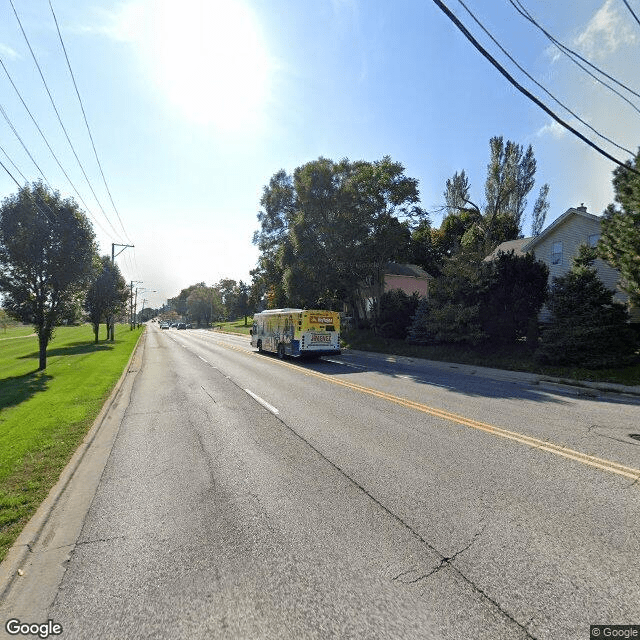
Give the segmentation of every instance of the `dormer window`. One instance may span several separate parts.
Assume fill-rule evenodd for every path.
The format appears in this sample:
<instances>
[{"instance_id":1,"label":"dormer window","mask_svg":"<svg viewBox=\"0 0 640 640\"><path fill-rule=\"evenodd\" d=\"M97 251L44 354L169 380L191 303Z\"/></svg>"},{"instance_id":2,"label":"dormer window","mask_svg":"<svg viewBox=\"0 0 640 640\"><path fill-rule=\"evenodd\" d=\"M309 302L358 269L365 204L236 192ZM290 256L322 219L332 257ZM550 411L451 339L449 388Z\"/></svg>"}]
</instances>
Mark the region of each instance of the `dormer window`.
<instances>
[{"instance_id":1,"label":"dormer window","mask_svg":"<svg viewBox=\"0 0 640 640\"><path fill-rule=\"evenodd\" d=\"M552 243L551 262L552 265L561 265L563 258L562 253L563 255L563 243L561 241Z\"/></svg>"}]
</instances>

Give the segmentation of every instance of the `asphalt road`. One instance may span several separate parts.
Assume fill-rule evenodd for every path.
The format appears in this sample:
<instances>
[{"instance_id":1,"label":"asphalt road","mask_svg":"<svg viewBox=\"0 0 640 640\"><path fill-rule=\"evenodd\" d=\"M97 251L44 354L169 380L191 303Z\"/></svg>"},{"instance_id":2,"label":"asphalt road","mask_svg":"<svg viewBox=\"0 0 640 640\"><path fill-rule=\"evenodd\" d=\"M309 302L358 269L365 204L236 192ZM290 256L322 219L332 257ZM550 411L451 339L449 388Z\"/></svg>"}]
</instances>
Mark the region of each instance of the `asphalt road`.
<instances>
[{"instance_id":1,"label":"asphalt road","mask_svg":"<svg viewBox=\"0 0 640 640\"><path fill-rule=\"evenodd\" d=\"M110 453L88 510L79 513L78 538L67 547L58 577L31 575L36 582L52 584L45 610L11 609L29 622L55 621L63 626L62 638L397 639L425 638L536 639L589 639L589 624L640 624L640 442L629 435L640 432L640 402L616 395L590 397L527 383L513 376L488 378L448 366L429 366L417 361L354 353L307 364L255 353L244 338L201 331L161 331L152 324L147 336L141 364L109 449Z\"/></svg>"}]
</instances>

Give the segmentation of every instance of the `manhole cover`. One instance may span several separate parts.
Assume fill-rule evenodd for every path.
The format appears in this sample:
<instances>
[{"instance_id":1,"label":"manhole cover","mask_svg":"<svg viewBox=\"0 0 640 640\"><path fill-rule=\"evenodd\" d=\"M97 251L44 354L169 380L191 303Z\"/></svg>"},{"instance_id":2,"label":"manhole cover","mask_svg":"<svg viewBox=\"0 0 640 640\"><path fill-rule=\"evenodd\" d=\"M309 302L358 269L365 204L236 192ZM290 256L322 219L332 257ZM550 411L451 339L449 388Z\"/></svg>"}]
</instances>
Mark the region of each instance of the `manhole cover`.
<instances>
[{"instance_id":1,"label":"manhole cover","mask_svg":"<svg viewBox=\"0 0 640 640\"><path fill-rule=\"evenodd\" d=\"M634 438L632 439L639 440L640 442L640 434L634 433L630 434L629 433L629 437Z\"/></svg>"}]
</instances>

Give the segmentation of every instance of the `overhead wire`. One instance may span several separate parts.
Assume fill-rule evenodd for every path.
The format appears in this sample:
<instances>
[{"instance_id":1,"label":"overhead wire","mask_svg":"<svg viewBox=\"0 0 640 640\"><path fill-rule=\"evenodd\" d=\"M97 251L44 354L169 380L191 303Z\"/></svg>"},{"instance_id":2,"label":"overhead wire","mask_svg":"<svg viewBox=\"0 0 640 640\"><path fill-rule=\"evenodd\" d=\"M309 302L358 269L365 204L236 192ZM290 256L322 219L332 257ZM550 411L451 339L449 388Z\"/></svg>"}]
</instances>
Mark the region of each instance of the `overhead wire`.
<instances>
[{"instance_id":1,"label":"overhead wire","mask_svg":"<svg viewBox=\"0 0 640 640\"><path fill-rule=\"evenodd\" d=\"M55 113L69 145L73 153L87 183L99 207L110 226L116 235L119 235L96 194L94 189L80 160L66 129L45 78L39 63L32 48L30 43L14 5L13 0L9 0L15 16L39 73L44 86Z\"/></svg>"},{"instance_id":2,"label":"overhead wire","mask_svg":"<svg viewBox=\"0 0 640 640\"><path fill-rule=\"evenodd\" d=\"M579 60L619 86L620 87L636 97L640 98L640 93L618 80L579 54L560 42L538 23L524 6L520 0L508 0L518 13L538 29L563 53L575 64L597 82L601 84L617 95L637 112L640 113L640 109L630 100L606 82L594 74L576 60Z\"/></svg>"},{"instance_id":3,"label":"overhead wire","mask_svg":"<svg viewBox=\"0 0 640 640\"><path fill-rule=\"evenodd\" d=\"M436 5L453 23L465 37L499 72L504 77L520 92L542 109L546 113L562 126L572 133L586 144L611 161L627 170L640 175L640 172L633 168L629 163L625 163L619 160L600 147L562 119L539 99L524 87L490 54L475 38L453 12L440 0L432 0Z\"/></svg>"},{"instance_id":4,"label":"overhead wire","mask_svg":"<svg viewBox=\"0 0 640 640\"><path fill-rule=\"evenodd\" d=\"M51 185L38 164L25 144L22 138L19 134L16 129L6 112L1 103L0 105L0 112L4 118L10 128L37 169L40 174L47 185L51 188Z\"/></svg>"},{"instance_id":5,"label":"overhead wire","mask_svg":"<svg viewBox=\"0 0 640 640\"><path fill-rule=\"evenodd\" d=\"M639 18L633 10L627 0L622 0L625 5L636 21L640 26L640 20Z\"/></svg>"},{"instance_id":6,"label":"overhead wire","mask_svg":"<svg viewBox=\"0 0 640 640\"><path fill-rule=\"evenodd\" d=\"M633 156L633 152L617 143L598 131L557 98L540 83L531 76L502 46L478 19L462 0L457 0L471 17L474 21L511 62L528 78L560 106L564 109L577 120L599 137L617 148L628 153Z\"/></svg>"},{"instance_id":7,"label":"overhead wire","mask_svg":"<svg viewBox=\"0 0 640 640\"><path fill-rule=\"evenodd\" d=\"M0 149L4 155L17 172L18 172L23 179L24 183L28 183L28 179L26 177L11 158L3 147L0 144Z\"/></svg>"},{"instance_id":8,"label":"overhead wire","mask_svg":"<svg viewBox=\"0 0 640 640\"><path fill-rule=\"evenodd\" d=\"M0 165L19 188L22 188L22 186L12 174L0 159Z\"/></svg>"},{"instance_id":9,"label":"overhead wire","mask_svg":"<svg viewBox=\"0 0 640 640\"><path fill-rule=\"evenodd\" d=\"M26 103L3 60L0 57L0 64L24 108L27 112L54 159L88 214L103 232L112 239L110 232L106 231L95 215L91 211L91 210L62 165L59 159L30 109ZM116 231L116 236L119 234Z\"/></svg>"},{"instance_id":10,"label":"overhead wire","mask_svg":"<svg viewBox=\"0 0 640 640\"><path fill-rule=\"evenodd\" d=\"M67 64L73 83L83 116L86 127L93 150L100 172L102 179L110 200L121 226L125 236L129 242L131 242L114 201L103 171L102 165L99 158L91 131L86 114L83 103L70 62L60 29L57 18L52 5L51 0L49 0L49 4L54 21Z\"/></svg>"}]
</instances>

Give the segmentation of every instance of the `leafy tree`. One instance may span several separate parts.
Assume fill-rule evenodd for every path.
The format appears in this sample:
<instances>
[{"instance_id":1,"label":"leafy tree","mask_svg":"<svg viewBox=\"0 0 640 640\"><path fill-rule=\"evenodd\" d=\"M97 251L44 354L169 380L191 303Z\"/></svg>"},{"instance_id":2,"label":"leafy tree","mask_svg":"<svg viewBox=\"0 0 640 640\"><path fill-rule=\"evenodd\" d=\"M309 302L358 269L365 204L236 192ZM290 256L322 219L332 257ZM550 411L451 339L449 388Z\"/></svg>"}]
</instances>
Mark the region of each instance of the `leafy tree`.
<instances>
[{"instance_id":1,"label":"leafy tree","mask_svg":"<svg viewBox=\"0 0 640 640\"><path fill-rule=\"evenodd\" d=\"M248 323L247 320L250 313L250 304L249 299L250 291L250 287L241 280L238 284L235 291L234 306L232 312L232 317L244 317L244 323L246 327Z\"/></svg>"},{"instance_id":2,"label":"leafy tree","mask_svg":"<svg viewBox=\"0 0 640 640\"><path fill-rule=\"evenodd\" d=\"M470 183L463 169L460 173L456 172L452 178L447 180L445 190L443 194L445 199L447 215L454 215L460 210L465 208L469 205L470 189Z\"/></svg>"},{"instance_id":3,"label":"leafy tree","mask_svg":"<svg viewBox=\"0 0 640 640\"><path fill-rule=\"evenodd\" d=\"M531 327L537 325L537 317L547 297L547 285L549 270L545 263L539 261L531 254L517 256L513 251L507 252L500 251L494 261L483 263L480 281L480 320L483 330L493 343L513 343L520 338L535 335Z\"/></svg>"},{"instance_id":4,"label":"leafy tree","mask_svg":"<svg viewBox=\"0 0 640 640\"><path fill-rule=\"evenodd\" d=\"M380 306L379 329L380 335L389 338L403 339L407 337L408 331L421 299L419 295L415 293L410 296L400 289L396 289L384 293L381 299Z\"/></svg>"},{"instance_id":5,"label":"leafy tree","mask_svg":"<svg viewBox=\"0 0 640 640\"><path fill-rule=\"evenodd\" d=\"M617 167L613 173L613 184L617 206L610 204L604 214L602 222L602 234L598 247L599 256L621 272L621 288L628 294L631 301L637 308L640 304L640 176L624 167ZM640 172L640 149L633 162L627 161L626 166Z\"/></svg>"},{"instance_id":6,"label":"leafy tree","mask_svg":"<svg viewBox=\"0 0 640 640\"><path fill-rule=\"evenodd\" d=\"M125 308L130 292L117 264L112 264L111 258L106 255L96 259L95 270L85 297L84 308L94 329L95 343L99 341L99 325L103 320L107 326L107 335L109 335L110 326L115 316Z\"/></svg>"},{"instance_id":7,"label":"leafy tree","mask_svg":"<svg viewBox=\"0 0 640 640\"><path fill-rule=\"evenodd\" d=\"M541 188L533 210L531 236L539 236L544 226L544 224L549 208L548 196L549 190L549 184L544 184Z\"/></svg>"},{"instance_id":8,"label":"leafy tree","mask_svg":"<svg viewBox=\"0 0 640 640\"><path fill-rule=\"evenodd\" d=\"M440 276L436 278L430 291L429 301L422 303L417 310L409 331L410 340L425 344L455 343L476 344L485 340L487 336L482 327L480 317L480 284L481 260L479 256L462 250L451 258L445 261Z\"/></svg>"},{"instance_id":9,"label":"leafy tree","mask_svg":"<svg viewBox=\"0 0 640 640\"><path fill-rule=\"evenodd\" d=\"M386 157L379 161L373 162L341 160L338 164L323 157L297 168L292 177L281 171L273 176L261 199L262 209L258 216L262 228L253 237L261 252L259 267L254 276L262 279L260 287L279 306L335 307L348 300L356 311L361 306L364 288L372 292L376 313L383 286L383 273L387 262L409 255L410 231L407 224L400 222L399 217L418 217L424 213L418 206L417 180L406 177L403 166Z\"/></svg>"},{"instance_id":10,"label":"leafy tree","mask_svg":"<svg viewBox=\"0 0 640 640\"><path fill-rule=\"evenodd\" d=\"M428 218L418 222L411 232L409 252L409 261L423 268L426 272L435 277L440 273L441 257L439 250L434 239L436 233L432 228Z\"/></svg>"},{"instance_id":11,"label":"leafy tree","mask_svg":"<svg viewBox=\"0 0 640 640\"><path fill-rule=\"evenodd\" d=\"M189 287L190 291L186 304L186 310L185 314L199 325L207 325L215 319L224 316L224 307L222 297L220 291L214 287L208 287L203 283Z\"/></svg>"},{"instance_id":12,"label":"leafy tree","mask_svg":"<svg viewBox=\"0 0 640 640\"><path fill-rule=\"evenodd\" d=\"M546 296L548 268L531 255L517 256L512 252L500 252L493 262L484 262L481 255L461 252L446 262L442 273L435 281L430 300L418 309L409 332L411 340L423 343L458 343L475 344L488 341L495 343L513 343L518 339L528 335Z\"/></svg>"},{"instance_id":13,"label":"leafy tree","mask_svg":"<svg viewBox=\"0 0 640 640\"><path fill-rule=\"evenodd\" d=\"M0 307L0 328L2 328L4 333L6 333L7 328L10 324L10 319L8 315L4 309Z\"/></svg>"},{"instance_id":14,"label":"leafy tree","mask_svg":"<svg viewBox=\"0 0 640 640\"><path fill-rule=\"evenodd\" d=\"M550 364L583 366L591 368L616 367L635 361L637 342L635 334L628 323L629 316L625 306L613 300L613 294L600 280L592 263L595 254L585 247L578 255L570 272L562 277L554 278L548 303L552 316L552 323L542 334L540 346L536 354L539 361Z\"/></svg>"},{"instance_id":15,"label":"leafy tree","mask_svg":"<svg viewBox=\"0 0 640 640\"><path fill-rule=\"evenodd\" d=\"M447 181L445 195L447 214L438 233L434 233L434 243L443 260L463 247L467 250L471 249L486 255L502 242L520 237L522 233L522 224L527 204L527 197L534 185L536 162L531 145L525 150L523 146L510 141L504 142L502 135L490 138L490 160L487 166L487 175L485 183L485 205L482 209L471 201L469 196L470 186L464 171ZM534 224L542 227L548 206L548 185L543 185L534 206Z\"/></svg>"},{"instance_id":16,"label":"leafy tree","mask_svg":"<svg viewBox=\"0 0 640 640\"><path fill-rule=\"evenodd\" d=\"M5 199L0 209L0 290L5 293L5 307L10 314L26 322L33 323L39 339L39 370L46 369L46 349L62 312L87 285L91 275L96 252L95 237L89 220L72 199L63 200L58 192L53 192L41 183L34 183L21 188L18 193Z\"/></svg>"}]
</instances>

